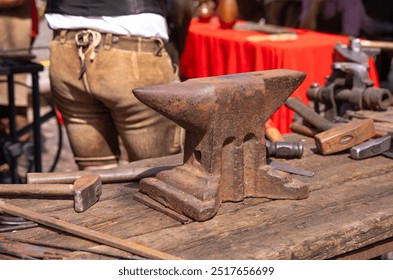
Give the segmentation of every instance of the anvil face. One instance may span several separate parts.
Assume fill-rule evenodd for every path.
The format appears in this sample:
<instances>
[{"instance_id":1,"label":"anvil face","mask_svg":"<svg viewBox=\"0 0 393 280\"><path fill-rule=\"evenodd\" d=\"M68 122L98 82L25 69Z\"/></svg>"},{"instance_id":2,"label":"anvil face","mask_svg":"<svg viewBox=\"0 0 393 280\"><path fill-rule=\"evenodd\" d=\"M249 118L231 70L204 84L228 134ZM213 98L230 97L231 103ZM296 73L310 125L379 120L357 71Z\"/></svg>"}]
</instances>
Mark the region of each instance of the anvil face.
<instances>
[{"instance_id":1,"label":"anvil face","mask_svg":"<svg viewBox=\"0 0 393 280\"><path fill-rule=\"evenodd\" d=\"M282 199L296 199L308 197L308 189L303 183L284 176L266 164L266 147L264 133L264 124L302 82L305 77L304 73L287 70L272 70L189 80L185 82L168 85L156 86L133 90L135 96L142 102L185 128L186 132L184 164L172 170L158 173L156 178L145 178L140 183L140 192L183 215L198 221L202 221L212 218L217 212L222 202L229 201L241 201L248 197L264 197Z\"/></svg>"}]
</instances>

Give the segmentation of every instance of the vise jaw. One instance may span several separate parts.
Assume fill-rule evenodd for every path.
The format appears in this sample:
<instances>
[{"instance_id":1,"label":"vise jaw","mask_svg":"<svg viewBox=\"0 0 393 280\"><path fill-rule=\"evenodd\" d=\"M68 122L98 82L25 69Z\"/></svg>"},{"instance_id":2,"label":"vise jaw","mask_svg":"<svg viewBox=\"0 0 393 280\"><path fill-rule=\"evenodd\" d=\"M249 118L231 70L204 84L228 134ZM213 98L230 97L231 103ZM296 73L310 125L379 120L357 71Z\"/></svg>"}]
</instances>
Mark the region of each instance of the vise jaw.
<instances>
[{"instance_id":1,"label":"vise jaw","mask_svg":"<svg viewBox=\"0 0 393 280\"><path fill-rule=\"evenodd\" d=\"M196 221L205 221L215 216L222 202L230 201L239 202L248 197L263 197L275 199L302 199L308 197L308 187L304 183L294 179L268 165L266 159L266 148L264 124L302 82L305 77L305 73L288 70L263 71L188 80L184 82L137 89L132 91L140 101L186 129L184 156L184 164L171 170L159 172L155 178L146 178L140 181L140 192L169 208Z\"/></svg>"}]
</instances>

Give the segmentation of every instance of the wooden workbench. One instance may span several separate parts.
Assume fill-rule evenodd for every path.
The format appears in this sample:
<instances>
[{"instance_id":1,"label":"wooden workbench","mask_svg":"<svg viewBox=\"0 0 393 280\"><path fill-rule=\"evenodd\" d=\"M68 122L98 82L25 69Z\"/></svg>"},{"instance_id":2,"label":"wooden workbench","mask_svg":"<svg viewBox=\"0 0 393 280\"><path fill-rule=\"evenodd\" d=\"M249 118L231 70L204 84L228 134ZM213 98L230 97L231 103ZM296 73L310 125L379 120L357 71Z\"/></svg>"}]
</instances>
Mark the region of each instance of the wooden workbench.
<instances>
[{"instance_id":1,"label":"wooden workbench","mask_svg":"<svg viewBox=\"0 0 393 280\"><path fill-rule=\"evenodd\" d=\"M215 217L207 222L195 222L184 225L163 214L133 200L133 195L138 189L138 183L104 185L103 195L100 201L86 212L78 214L73 211L72 200L22 199L5 199L9 203L42 213L140 244L187 259L315 259L346 258L365 259L372 258L393 250L393 160L382 156L358 161L350 159L348 152L330 156L323 156L316 154L313 140L294 134L287 134L286 139L294 140L306 139L305 151L302 159L280 161L315 172L315 177L293 176L309 184L310 190L309 198L302 200L272 200L251 198L239 203L224 203ZM133 258L130 254L44 227L40 226L35 228L9 233L1 233L0 238L10 237L75 246L82 248L95 248L105 252L111 252L125 258ZM108 259L112 257L78 251L61 253L58 258L73 259ZM14 258L8 255L0 255L6 259Z\"/></svg>"}]
</instances>

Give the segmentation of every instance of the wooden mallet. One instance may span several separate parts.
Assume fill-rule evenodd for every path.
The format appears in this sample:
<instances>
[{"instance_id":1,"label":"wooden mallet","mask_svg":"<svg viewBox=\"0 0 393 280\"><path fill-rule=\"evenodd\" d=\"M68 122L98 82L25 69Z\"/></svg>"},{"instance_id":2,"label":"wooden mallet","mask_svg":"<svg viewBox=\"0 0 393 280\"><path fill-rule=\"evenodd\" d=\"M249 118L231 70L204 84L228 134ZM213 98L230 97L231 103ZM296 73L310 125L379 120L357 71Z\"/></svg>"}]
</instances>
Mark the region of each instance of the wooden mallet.
<instances>
[{"instance_id":1,"label":"wooden mallet","mask_svg":"<svg viewBox=\"0 0 393 280\"><path fill-rule=\"evenodd\" d=\"M82 212L88 209L98 201L102 192L102 184L100 176L93 174L85 174L80 177L72 184L0 184L0 195L5 195L9 196L22 195L49 196L68 196L73 195L74 199L74 208L76 212Z\"/></svg>"}]
</instances>

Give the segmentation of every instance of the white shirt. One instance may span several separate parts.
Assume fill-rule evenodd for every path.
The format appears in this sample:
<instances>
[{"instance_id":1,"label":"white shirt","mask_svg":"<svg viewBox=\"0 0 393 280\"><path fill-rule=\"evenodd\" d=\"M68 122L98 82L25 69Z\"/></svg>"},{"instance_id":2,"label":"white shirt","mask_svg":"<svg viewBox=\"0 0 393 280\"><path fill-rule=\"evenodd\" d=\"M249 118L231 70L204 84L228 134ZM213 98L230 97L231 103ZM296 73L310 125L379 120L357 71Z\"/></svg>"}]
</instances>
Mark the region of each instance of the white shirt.
<instances>
[{"instance_id":1,"label":"white shirt","mask_svg":"<svg viewBox=\"0 0 393 280\"><path fill-rule=\"evenodd\" d=\"M151 13L141 13L143 14L109 17L111 16L90 17L76 16L57 14L45 14L46 19L51 29L92 29L104 33L110 33L120 35L129 35L147 37L159 37L166 41L168 40L168 29L166 20L163 16Z\"/></svg>"}]
</instances>

